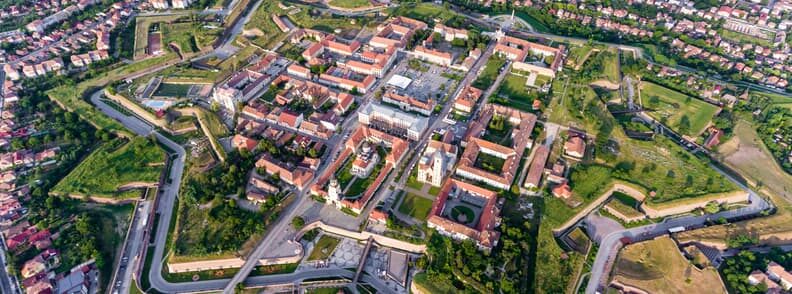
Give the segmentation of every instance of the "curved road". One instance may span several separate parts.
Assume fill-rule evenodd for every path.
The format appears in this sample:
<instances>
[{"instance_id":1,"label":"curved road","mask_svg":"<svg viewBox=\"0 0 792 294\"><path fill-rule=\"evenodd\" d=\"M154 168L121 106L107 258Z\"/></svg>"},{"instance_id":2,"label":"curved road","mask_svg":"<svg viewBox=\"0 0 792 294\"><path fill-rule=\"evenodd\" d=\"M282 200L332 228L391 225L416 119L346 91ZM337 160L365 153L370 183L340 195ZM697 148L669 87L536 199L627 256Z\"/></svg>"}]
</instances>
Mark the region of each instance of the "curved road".
<instances>
[{"instance_id":1,"label":"curved road","mask_svg":"<svg viewBox=\"0 0 792 294\"><path fill-rule=\"evenodd\" d=\"M160 221L155 233L155 248L152 254L154 254L151 269L148 274L152 287L163 293L174 293L216 291L232 284L230 279L224 279L178 283L172 283L165 280L160 273L164 265L163 261L166 242L175 200L179 189L183 172L186 153L183 147L159 133L150 125L138 117L125 115L103 101L101 91L96 91L90 96L90 100L105 114L117 120L137 135L146 136L153 134L160 142L176 152L177 158L173 162L170 177L173 181L160 188L163 192L158 198L159 204ZM329 277L337 277L354 278L354 272L342 269L310 269L288 274L248 277L245 281L247 286L260 286L297 283L306 279ZM361 280L371 284L379 290L387 292L389 288L378 279L370 276L364 276ZM285 224L289 222L281 221Z\"/></svg>"},{"instance_id":2,"label":"curved road","mask_svg":"<svg viewBox=\"0 0 792 294\"><path fill-rule=\"evenodd\" d=\"M698 216L690 216L668 219L660 223L629 229L613 232L604 237L601 243L592 267L591 275L585 293L596 293L607 286L607 274L609 274L610 264L621 246L621 239L627 237L633 242L651 239L661 235L668 234L668 229L680 226L684 226L689 229L703 227L708 220L713 220L721 218L730 219L752 216L772 207L772 205L753 191L716 167L711 166L741 188L749 193L750 205L739 209L725 211L710 215Z\"/></svg>"}]
</instances>

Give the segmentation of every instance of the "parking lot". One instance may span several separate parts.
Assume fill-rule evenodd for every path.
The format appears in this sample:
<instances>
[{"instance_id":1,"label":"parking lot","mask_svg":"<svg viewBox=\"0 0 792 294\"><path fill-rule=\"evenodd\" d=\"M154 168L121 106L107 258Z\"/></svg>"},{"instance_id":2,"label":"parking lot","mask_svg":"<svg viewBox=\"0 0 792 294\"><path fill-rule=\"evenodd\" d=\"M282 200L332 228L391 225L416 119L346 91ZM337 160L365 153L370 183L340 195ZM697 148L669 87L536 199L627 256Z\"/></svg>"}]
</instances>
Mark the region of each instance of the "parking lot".
<instances>
[{"instance_id":1,"label":"parking lot","mask_svg":"<svg viewBox=\"0 0 792 294\"><path fill-rule=\"evenodd\" d=\"M456 86L457 81L447 77L452 75L463 76L462 72L416 59L405 58L395 67L395 73L408 78L412 80L409 86L404 89L398 89L404 95L411 96L422 101L426 101L431 98L437 101L442 101L443 96L453 92ZM411 61L413 65L420 64L420 66L410 66Z\"/></svg>"}]
</instances>

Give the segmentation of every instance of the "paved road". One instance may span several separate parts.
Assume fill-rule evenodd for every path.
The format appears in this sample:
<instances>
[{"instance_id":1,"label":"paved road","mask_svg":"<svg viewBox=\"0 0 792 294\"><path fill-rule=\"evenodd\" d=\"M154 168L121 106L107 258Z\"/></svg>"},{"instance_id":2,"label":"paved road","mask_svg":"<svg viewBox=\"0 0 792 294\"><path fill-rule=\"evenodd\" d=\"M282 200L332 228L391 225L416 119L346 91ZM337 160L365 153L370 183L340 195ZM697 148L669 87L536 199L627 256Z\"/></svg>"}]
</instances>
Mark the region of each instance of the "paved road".
<instances>
[{"instance_id":1,"label":"paved road","mask_svg":"<svg viewBox=\"0 0 792 294\"><path fill-rule=\"evenodd\" d=\"M186 153L183 147L164 136L154 131L154 128L143 120L134 116L128 116L119 112L114 108L102 101L100 90L91 95L91 101L103 112L107 115L119 121L127 128L139 135L145 136L153 134L156 138L160 142L176 152L176 157L172 162L171 173L169 176L171 180L171 184L165 183L160 189L161 193L158 198L158 209L160 214L159 225L156 229L156 246L153 253L154 255L149 277L152 287L166 293L179 292L190 289L169 283L162 278L161 273L164 249L173 210L173 206L180 186L184 165ZM124 285L130 285L130 275L125 275L123 281ZM139 235L136 244L138 250L142 249L140 244L142 241ZM143 228L136 228L139 230Z\"/></svg>"},{"instance_id":2,"label":"paved road","mask_svg":"<svg viewBox=\"0 0 792 294\"><path fill-rule=\"evenodd\" d=\"M258 260L264 255L268 248L274 244L277 240L278 234L289 228L290 221L297 215L302 212L305 205L309 200L310 187L318 180L319 174L310 181L310 182L303 191L299 191L295 196L298 200L286 208L277 221L269 229L258 245L248 257L238 273L225 285L224 293L233 293L235 285L246 280L246 285L251 286L257 277L248 277ZM333 162L343 145L341 141L353 130L356 123L357 110L348 116L342 124L342 133L333 137L326 142L332 146L327 154L327 159L323 161L317 171L323 171L327 166Z\"/></svg>"},{"instance_id":3,"label":"paved road","mask_svg":"<svg viewBox=\"0 0 792 294\"><path fill-rule=\"evenodd\" d=\"M15 281L11 280L14 279L8 273L6 269L7 268L6 250L5 244L6 244L4 237L0 233L0 293L19 293Z\"/></svg>"},{"instance_id":4,"label":"paved road","mask_svg":"<svg viewBox=\"0 0 792 294\"><path fill-rule=\"evenodd\" d=\"M750 205L745 207L733 210L725 211L711 215L697 216L691 216L669 219L663 222L645 226L613 232L604 237L601 243L594 262L592 266L591 276L586 289L586 293L595 293L607 287L606 274L609 273L610 265L618 251L620 247L620 239L625 238L630 238L633 242L637 241L646 240L662 235L667 234L669 229L674 227L683 226L687 228L696 228L703 227L708 220L713 220L721 218L732 219L755 215L764 210L771 208L772 205L753 191L732 177L713 166L718 171L741 188L749 193Z\"/></svg>"},{"instance_id":5,"label":"paved road","mask_svg":"<svg viewBox=\"0 0 792 294\"><path fill-rule=\"evenodd\" d=\"M129 266L139 263L143 258L139 254L142 248L141 244L145 233L146 226L145 222L148 218L152 203L150 200L137 202L134 218L130 224L126 241L125 241L120 260L117 265L113 278L108 288L111 287L117 291L112 293L129 293L132 285L132 276L136 269L136 266ZM118 286L116 286L118 282L122 283Z\"/></svg>"}]
</instances>

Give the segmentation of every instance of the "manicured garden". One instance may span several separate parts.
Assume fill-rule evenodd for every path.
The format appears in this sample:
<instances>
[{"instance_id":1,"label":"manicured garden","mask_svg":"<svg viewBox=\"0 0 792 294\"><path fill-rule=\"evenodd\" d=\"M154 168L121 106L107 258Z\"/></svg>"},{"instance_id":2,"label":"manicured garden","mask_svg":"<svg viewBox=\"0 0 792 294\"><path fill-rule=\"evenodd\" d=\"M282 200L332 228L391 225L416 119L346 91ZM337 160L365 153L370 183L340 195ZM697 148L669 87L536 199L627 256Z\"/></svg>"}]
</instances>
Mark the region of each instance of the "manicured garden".
<instances>
[{"instance_id":1,"label":"manicured garden","mask_svg":"<svg viewBox=\"0 0 792 294\"><path fill-rule=\"evenodd\" d=\"M57 193L116 198L120 197L135 197L140 193L123 193L118 189L125 184L140 183L157 184L165 161L165 152L155 143L144 137L137 137L128 142L124 139L118 139L104 144L91 154L78 166L58 183L52 190Z\"/></svg>"},{"instance_id":2,"label":"manicured garden","mask_svg":"<svg viewBox=\"0 0 792 294\"><path fill-rule=\"evenodd\" d=\"M500 173L502 169L505 162L505 159L492 155L486 153L480 152L476 158L474 166L493 173Z\"/></svg>"},{"instance_id":3,"label":"manicured garden","mask_svg":"<svg viewBox=\"0 0 792 294\"><path fill-rule=\"evenodd\" d=\"M457 222L464 224L470 224L474 221L475 217L475 212L470 208L466 206L462 205L458 205L453 207L451 211L451 217Z\"/></svg>"}]
</instances>

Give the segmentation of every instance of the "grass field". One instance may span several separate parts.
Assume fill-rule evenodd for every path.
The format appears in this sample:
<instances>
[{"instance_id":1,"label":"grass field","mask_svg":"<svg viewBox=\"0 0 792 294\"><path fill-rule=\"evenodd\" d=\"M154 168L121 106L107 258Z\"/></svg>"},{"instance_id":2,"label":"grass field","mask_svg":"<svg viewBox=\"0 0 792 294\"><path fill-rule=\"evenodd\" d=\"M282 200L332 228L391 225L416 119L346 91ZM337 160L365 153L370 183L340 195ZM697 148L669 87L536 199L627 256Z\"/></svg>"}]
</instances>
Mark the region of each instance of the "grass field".
<instances>
[{"instance_id":1,"label":"grass field","mask_svg":"<svg viewBox=\"0 0 792 294\"><path fill-rule=\"evenodd\" d=\"M280 15L284 15L286 12L279 8L276 1L263 1L250 19L248 23L245 24L245 29L255 33L255 35L251 34L248 38L251 42L263 48L269 48L285 36L285 35L277 26L272 19L272 14Z\"/></svg>"},{"instance_id":2,"label":"grass field","mask_svg":"<svg viewBox=\"0 0 792 294\"><path fill-rule=\"evenodd\" d=\"M473 87L486 91L495 81L499 73L499 69L506 63L505 59L499 58L493 55L488 61L484 69L481 73L473 83Z\"/></svg>"},{"instance_id":3,"label":"grass field","mask_svg":"<svg viewBox=\"0 0 792 294\"><path fill-rule=\"evenodd\" d=\"M330 5L345 8L355 8L370 7L372 3L368 0L330 0L329 3Z\"/></svg>"},{"instance_id":4,"label":"grass field","mask_svg":"<svg viewBox=\"0 0 792 294\"><path fill-rule=\"evenodd\" d=\"M428 2L422 2L417 4L405 3L395 10L391 15L399 15L421 20L427 22L436 19L441 23L442 23L452 18L458 14L453 11Z\"/></svg>"},{"instance_id":5,"label":"grass field","mask_svg":"<svg viewBox=\"0 0 792 294\"><path fill-rule=\"evenodd\" d=\"M172 42L178 44L183 53L192 53L200 51L201 48L211 45L219 35L221 31L217 29L210 29L191 22L170 23L187 16L185 15L175 14L173 15L149 16L138 16L136 20L134 54L134 59L146 58L146 49L148 45L148 34L149 30L153 24L159 23L159 30L163 36L162 44L163 50L169 50L167 44Z\"/></svg>"},{"instance_id":6,"label":"grass field","mask_svg":"<svg viewBox=\"0 0 792 294\"><path fill-rule=\"evenodd\" d=\"M314 15L309 14L315 10L310 6L293 3L293 2L287 4L295 7L299 10L293 10L289 11L282 9L278 6L278 1L263 1L256 12L245 26L245 29L261 35L249 38L253 43L264 48L269 48L284 38L285 34L278 29L272 19L273 14L286 17L297 27L309 28L331 33L338 29L342 30L342 36L347 31L356 31L370 24L375 25L371 21L373 18L367 16L359 17L344 17L330 14ZM362 1L364 0L340 0L350 2Z\"/></svg>"},{"instance_id":7,"label":"grass field","mask_svg":"<svg viewBox=\"0 0 792 294\"><path fill-rule=\"evenodd\" d=\"M418 220L425 220L430 212L433 202L430 200L420 196L408 192L406 196L399 207L399 212L412 217Z\"/></svg>"},{"instance_id":8,"label":"grass field","mask_svg":"<svg viewBox=\"0 0 792 294\"><path fill-rule=\"evenodd\" d=\"M593 89L587 85L577 85L568 78L556 78L552 83L553 99L548 108L548 113L549 121L562 125L573 127L584 130L588 133L596 133L598 129L598 125L603 122L599 119L592 119L585 116L582 108L594 101L604 114L607 110L604 106L596 101L597 96Z\"/></svg>"},{"instance_id":9,"label":"grass field","mask_svg":"<svg viewBox=\"0 0 792 294\"><path fill-rule=\"evenodd\" d=\"M585 45L581 46L575 46L570 49L569 57L566 62L574 68L577 69L584 64L591 54L594 54L593 50L595 50L593 46L589 45Z\"/></svg>"},{"instance_id":10,"label":"grass field","mask_svg":"<svg viewBox=\"0 0 792 294\"><path fill-rule=\"evenodd\" d=\"M620 82L619 61L618 53L615 49L611 49L606 51L602 51L598 54L602 55L603 61L603 70L602 74L604 78L613 83L617 84Z\"/></svg>"},{"instance_id":11,"label":"grass field","mask_svg":"<svg viewBox=\"0 0 792 294\"><path fill-rule=\"evenodd\" d=\"M499 87L497 93L498 99L492 99L494 103L498 103L526 111L531 111L533 99L530 94L531 94L530 90L526 87L526 77L519 76L514 74L508 74ZM539 79L537 77L537 83L539 83ZM502 97L508 97L506 98L500 98Z\"/></svg>"},{"instance_id":12,"label":"grass field","mask_svg":"<svg viewBox=\"0 0 792 294\"><path fill-rule=\"evenodd\" d=\"M674 130L683 134L695 137L702 133L719 109L715 106L673 90L648 82L641 82L641 99L645 107L653 109L649 114L656 119L662 122ZM688 121L687 126L685 126L684 120Z\"/></svg>"},{"instance_id":13,"label":"grass field","mask_svg":"<svg viewBox=\"0 0 792 294\"><path fill-rule=\"evenodd\" d=\"M764 146L751 125L744 121L738 121L734 131L734 137L719 147L718 154L723 156L727 164L732 167L754 184L763 183L758 189L765 194L770 195L770 199L778 208L776 213L770 216L758 218L726 225L718 225L678 234L680 241L693 240L699 240L715 244L725 244L728 239L743 235L757 236L763 244L779 244L792 237L792 229L789 225L792 221L792 205L789 200L792 195L792 177L783 172Z\"/></svg>"},{"instance_id":14,"label":"grass field","mask_svg":"<svg viewBox=\"0 0 792 294\"><path fill-rule=\"evenodd\" d=\"M201 114L199 119L203 120L206 124L211 134L217 138L224 137L228 135L229 131L225 124L222 123L218 115L212 112L203 110Z\"/></svg>"},{"instance_id":15,"label":"grass field","mask_svg":"<svg viewBox=\"0 0 792 294\"><path fill-rule=\"evenodd\" d=\"M627 195L620 192L613 192L613 198L607 205L611 208L621 213L627 217L636 217L641 216L644 214L637 210L637 209L640 204L633 198Z\"/></svg>"},{"instance_id":16,"label":"grass field","mask_svg":"<svg viewBox=\"0 0 792 294\"><path fill-rule=\"evenodd\" d=\"M129 142L119 139L104 144L86 158L83 162L56 185L53 190L57 193L75 193L79 194L106 197L117 197L121 195L130 195L127 193L119 193L118 188L123 185L136 182L151 183L157 183L163 167L159 164L164 163L165 153L158 145L143 137L136 137Z\"/></svg>"},{"instance_id":17,"label":"grass field","mask_svg":"<svg viewBox=\"0 0 792 294\"><path fill-rule=\"evenodd\" d=\"M708 269L700 270L682 256L675 242L668 237L661 237L654 240L633 244L625 247L618 257L615 268L615 279L625 284L637 287L650 293L725 293L726 289L723 286L718 273L715 269Z\"/></svg>"},{"instance_id":18,"label":"grass field","mask_svg":"<svg viewBox=\"0 0 792 294\"><path fill-rule=\"evenodd\" d=\"M761 183L762 188L778 195L792 199L792 176L783 171L759 138L754 127L747 121L741 120L736 123L733 137L718 147L718 154L723 157L728 164L736 169L751 182L755 185Z\"/></svg>"},{"instance_id":19,"label":"grass field","mask_svg":"<svg viewBox=\"0 0 792 294\"><path fill-rule=\"evenodd\" d=\"M195 53L208 46L211 46L216 39L220 35L221 31L216 29L211 29L205 28L199 24L187 22L188 23L183 23L161 24L161 30L164 36L163 45L174 43L178 44L183 53Z\"/></svg>"},{"instance_id":20,"label":"grass field","mask_svg":"<svg viewBox=\"0 0 792 294\"><path fill-rule=\"evenodd\" d=\"M722 30L718 30L718 34L723 38L739 43L750 43L758 45L765 47L772 47L773 43L771 38L774 38L774 34L769 40L743 34L725 29L720 29Z\"/></svg>"},{"instance_id":21,"label":"grass field","mask_svg":"<svg viewBox=\"0 0 792 294\"><path fill-rule=\"evenodd\" d=\"M159 16L143 17L140 16L136 17L136 22L134 46L134 53L133 55L135 60L142 58L146 56L146 49L148 46L148 35L149 29L152 24L160 22L167 22L175 20L184 16L180 15L167 15L163 16Z\"/></svg>"},{"instance_id":22,"label":"grass field","mask_svg":"<svg viewBox=\"0 0 792 294\"><path fill-rule=\"evenodd\" d=\"M646 200L650 204L660 204L664 202L675 201L686 198L692 198L713 193L726 192L736 190L736 186L707 165L707 163L691 155L685 150L664 137L656 137L654 141L641 141L627 138L620 131L615 139L619 142L621 152L614 163L623 162L631 162L633 166L629 175L624 179L644 187L649 191L656 191L656 196Z\"/></svg>"},{"instance_id":23,"label":"grass field","mask_svg":"<svg viewBox=\"0 0 792 294\"><path fill-rule=\"evenodd\" d=\"M533 287L539 293L570 293L575 290L576 274L583 265L586 256L567 248L562 248L554 237L553 230L560 226L583 208L585 204L571 209L562 199L554 197L542 197L543 201L534 206L540 213L541 220L537 237L536 254Z\"/></svg>"},{"instance_id":24,"label":"grass field","mask_svg":"<svg viewBox=\"0 0 792 294\"><path fill-rule=\"evenodd\" d=\"M317 241L315 246L312 251L308 257L307 261L320 260L324 260L330 257L333 252L339 243L340 239L326 235L322 235L322 237Z\"/></svg>"}]
</instances>

